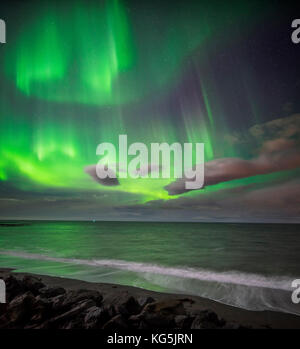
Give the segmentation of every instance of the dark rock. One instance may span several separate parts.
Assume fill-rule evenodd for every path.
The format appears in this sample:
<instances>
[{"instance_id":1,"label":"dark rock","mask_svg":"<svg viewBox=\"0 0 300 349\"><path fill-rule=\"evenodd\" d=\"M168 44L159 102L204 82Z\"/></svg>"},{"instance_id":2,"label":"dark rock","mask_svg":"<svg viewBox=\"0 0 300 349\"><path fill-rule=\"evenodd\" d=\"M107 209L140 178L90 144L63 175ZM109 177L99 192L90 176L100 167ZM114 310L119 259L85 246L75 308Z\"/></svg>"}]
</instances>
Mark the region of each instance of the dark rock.
<instances>
[{"instance_id":1,"label":"dark rock","mask_svg":"<svg viewBox=\"0 0 300 349\"><path fill-rule=\"evenodd\" d=\"M8 305L8 303L0 303L0 316L1 316L6 313Z\"/></svg>"},{"instance_id":2,"label":"dark rock","mask_svg":"<svg viewBox=\"0 0 300 349\"><path fill-rule=\"evenodd\" d=\"M52 303L47 299L37 296L34 301L32 305L31 314L28 318L25 325L24 329L29 329L42 328L41 324L45 322L53 316L52 305Z\"/></svg>"},{"instance_id":3,"label":"dark rock","mask_svg":"<svg viewBox=\"0 0 300 349\"><path fill-rule=\"evenodd\" d=\"M56 316L67 312L73 308L79 303L83 301L91 300L95 303L92 304L97 306L101 305L102 300L102 296L97 291L81 290L76 291L70 290L66 292L57 296L51 298L47 298L52 304L52 311ZM57 288L56 291L57 293Z\"/></svg>"},{"instance_id":4,"label":"dark rock","mask_svg":"<svg viewBox=\"0 0 300 349\"><path fill-rule=\"evenodd\" d=\"M150 327L149 324L148 324L143 320L141 320L139 324L138 329L143 330L147 330L151 329L151 325Z\"/></svg>"},{"instance_id":5,"label":"dark rock","mask_svg":"<svg viewBox=\"0 0 300 349\"><path fill-rule=\"evenodd\" d=\"M128 320L128 321L133 327L142 329L143 328L174 328L175 326L174 315L172 314L164 314L160 312L155 313L142 311L144 312L135 316L131 316Z\"/></svg>"},{"instance_id":6,"label":"dark rock","mask_svg":"<svg viewBox=\"0 0 300 349\"><path fill-rule=\"evenodd\" d=\"M65 298L65 294L60 295L52 298L47 299L52 303L52 311L55 313L60 313L69 308L67 306L63 307L62 304L64 303L66 296Z\"/></svg>"},{"instance_id":7,"label":"dark rock","mask_svg":"<svg viewBox=\"0 0 300 349\"><path fill-rule=\"evenodd\" d=\"M114 331L125 330L129 328L125 318L120 314L118 314L106 323L102 328L102 329L110 331Z\"/></svg>"},{"instance_id":8,"label":"dark rock","mask_svg":"<svg viewBox=\"0 0 300 349\"><path fill-rule=\"evenodd\" d=\"M225 329L240 329L238 330L250 329L251 327L244 326L234 322L227 322L227 324L226 322L222 328Z\"/></svg>"},{"instance_id":9,"label":"dark rock","mask_svg":"<svg viewBox=\"0 0 300 349\"><path fill-rule=\"evenodd\" d=\"M43 298L39 296L37 297L36 297L34 302L32 306L32 315L30 320L30 324L32 324L41 323L52 315L52 303L46 299Z\"/></svg>"},{"instance_id":10,"label":"dark rock","mask_svg":"<svg viewBox=\"0 0 300 349\"><path fill-rule=\"evenodd\" d=\"M151 297L132 297L127 290L120 295L114 293L103 301L102 295L97 291L84 289L67 291L63 288L57 287L46 287L40 279L34 276L26 276L21 280L12 275L4 278L8 303L0 305L0 329L78 329L82 328L89 329L104 329L114 331L119 331L129 329L180 329L185 330L190 329L211 329L215 328L230 329L245 329L249 328L234 322L226 322L211 310L200 311L188 305L187 301L192 304L194 300L187 298L167 299L163 301L156 301Z\"/></svg>"},{"instance_id":11,"label":"dark rock","mask_svg":"<svg viewBox=\"0 0 300 349\"><path fill-rule=\"evenodd\" d=\"M8 320L6 316L7 315L7 311L9 304L7 303L0 303L0 329L6 328L6 327Z\"/></svg>"},{"instance_id":12,"label":"dark rock","mask_svg":"<svg viewBox=\"0 0 300 349\"><path fill-rule=\"evenodd\" d=\"M65 289L60 287L44 287L39 290L41 296L42 296L46 298L50 298L58 296L66 293Z\"/></svg>"},{"instance_id":13,"label":"dark rock","mask_svg":"<svg viewBox=\"0 0 300 349\"><path fill-rule=\"evenodd\" d=\"M101 314L103 310L100 307L94 306L90 308L89 309L85 317L85 322L90 323L88 322L93 322L97 321L97 320Z\"/></svg>"},{"instance_id":14,"label":"dark rock","mask_svg":"<svg viewBox=\"0 0 300 349\"><path fill-rule=\"evenodd\" d=\"M77 321L76 317L88 309L95 306L95 302L91 299L87 300L83 300L77 304L70 310L53 318L49 320L49 326L52 328L62 328L61 326L68 324L70 325L70 323L74 321L74 317ZM80 319L81 324L83 324L83 319Z\"/></svg>"},{"instance_id":15,"label":"dark rock","mask_svg":"<svg viewBox=\"0 0 300 349\"><path fill-rule=\"evenodd\" d=\"M147 305L144 309L144 311L152 313L159 313L167 315L169 314L176 315L185 315L186 313L183 303L179 300L166 300L164 301L154 302Z\"/></svg>"},{"instance_id":16,"label":"dark rock","mask_svg":"<svg viewBox=\"0 0 300 349\"><path fill-rule=\"evenodd\" d=\"M164 300L166 301L161 301L150 303L146 305L141 313L138 317L139 320L145 322L148 326L156 328L171 328L175 327L175 316L180 315L185 315L186 313L183 303L179 300Z\"/></svg>"},{"instance_id":17,"label":"dark rock","mask_svg":"<svg viewBox=\"0 0 300 349\"><path fill-rule=\"evenodd\" d=\"M4 279L6 286L6 294L7 302L9 302L14 298L19 295L20 295L25 292L25 289L20 280L16 279L13 275L9 275L8 277L4 278Z\"/></svg>"},{"instance_id":18,"label":"dark rock","mask_svg":"<svg viewBox=\"0 0 300 349\"><path fill-rule=\"evenodd\" d=\"M46 321L40 324L35 324L31 326L31 329L49 329L51 328L49 322L49 320L46 320Z\"/></svg>"},{"instance_id":19,"label":"dark rock","mask_svg":"<svg viewBox=\"0 0 300 349\"><path fill-rule=\"evenodd\" d=\"M196 317L193 322L191 326L191 329L214 329L218 328L215 324L206 320L198 319L200 318Z\"/></svg>"},{"instance_id":20,"label":"dark rock","mask_svg":"<svg viewBox=\"0 0 300 349\"><path fill-rule=\"evenodd\" d=\"M130 296L125 301L118 305L117 310L117 312L121 314L126 317L128 317L131 315L135 315L139 313L142 309L140 305L134 297Z\"/></svg>"},{"instance_id":21,"label":"dark rock","mask_svg":"<svg viewBox=\"0 0 300 349\"><path fill-rule=\"evenodd\" d=\"M115 307L112 305L106 305L105 304L104 309L107 311L109 319L110 319L117 315L117 313Z\"/></svg>"},{"instance_id":22,"label":"dark rock","mask_svg":"<svg viewBox=\"0 0 300 349\"><path fill-rule=\"evenodd\" d=\"M60 327L60 329L67 330L71 329L75 330L77 329L81 329L83 325L83 323L81 319L80 320L76 319L77 320L73 320L66 324Z\"/></svg>"},{"instance_id":23,"label":"dark rock","mask_svg":"<svg viewBox=\"0 0 300 349\"><path fill-rule=\"evenodd\" d=\"M147 304L155 302L155 299L151 297L139 297L137 300L138 302L142 309L143 308L147 305Z\"/></svg>"},{"instance_id":24,"label":"dark rock","mask_svg":"<svg viewBox=\"0 0 300 349\"><path fill-rule=\"evenodd\" d=\"M7 317L7 313L1 313L0 320L0 329L4 329L9 328L9 319Z\"/></svg>"},{"instance_id":25,"label":"dark rock","mask_svg":"<svg viewBox=\"0 0 300 349\"><path fill-rule=\"evenodd\" d=\"M176 327L182 329L189 329L191 326L194 320L194 317L183 315L176 315L174 319Z\"/></svg>"},{"instance_id":26,"label":"dark rock","mask_svg":"<svg viewBox=\"0 0 300 349\"><path fill-rule=\"evenodd\" d=\"M95 306L88 309L86 316L85 314L84 323L84 327L87 329L97 329L101 328L104 324L110 320L110 318L108 312L105 308L101 307L97 307Z\"/></svg>"},{"instance_id":27,"label":"dark rock","mask_svg":"<svg viewBox=\"0 0 300 349\"><path fill-rule=\"evenodd\" d=\"M102 296L98 291L81 289L82 290L75 290L67 291L65 295L64 300L62 304L63 307L70 307L75 304L83 300L92 300L97 304L95 305L100 305L102 301L103 297Z\"/></svg>"},{"instance_id":28,"label":"dark rock","mask_svg":"<svg viewBox=\"0 0 300 349\"><path fill-rule=\"evenodd\" d=\"M152 327L157 328L172 328L175 326L174 315L168 314L170 315L159 313L146 313L143 318L143 322L144 321L149 325Z\"/></svg>"},{"instance_id":29,"label":"dark rock","mask_svg":"<svg viewBox=\"0 0 300 349\"><path fill-rule=\"evenodd\" d=\"M208 329L221 328L225 323L225 321L221 319L217 316L217 314L212 311L208 310L207 310L200 312L195 318L191 326L192 329Z\"/></svg>"},{"instance_id":30,"label":"dark rock","mask_svg":"<svg viewBox=\"0 0 300 349\"><path fill-rule=\"evenodd\" d=\"M140 328L141 321L142 323L143 321L143 316L140 314L136 315L133 315L129 317L127 321L128 321L129 326L133 328Z\"/></svg>"},{"instance_id":31,"label":"dark rock","mask_svg":"<svg viewBox=\"0 0 300 349\"><path fill-rule=\"evenodd\" d=\"M7 309L7 311L6 316L10 323L14 323L18 324L26 321L31 316L33 308L33 304L35 303L35 299L33 295L30 291L28 291L22 295L15 297L10 303Z\"/></svg>"},{"instance_id":32,"label":"dark rock","mask_svg":"<svg viewBox=\"0 0 300 349\"><path fill-rule=\"evenodd\" d=\"M193 299L189 298L182 298L178 300L181 301L179 302L194 304L195 302Z\"/></svg>"},{"instance_id":33,"label":"dark rock","mask_svg":"<svg viewBox=\"0 0 300 349\"><path fill-rule=\"evenodd\" d=\"M61 326L60 325L60 329L80 329L84 328L84 318L82 316L78 316Z\"/></svg>"},{"instance_id":34,"label":"dark rock","mask_svg":"<svg viewBox=\"0 0 300 349\"><path fill-rule=\"evenodd\" d=\"M31 292L35 295L36 295L40 292L38 291L45 286L41 281L41 279L33 276L25 275L22 280L22 284L25 289Z\"/></svg>"},{"instance_id":35,"label":"dark rock","mask_svg":"<svg viewBox=\"0 0 300 349\"><path fill-rule=\"evenodd\" d=\"M223 329L237 329L239 328L239 324L232 322L228 322L224 325L226 326L223 326Z\"/></svg>"}]
</instances>

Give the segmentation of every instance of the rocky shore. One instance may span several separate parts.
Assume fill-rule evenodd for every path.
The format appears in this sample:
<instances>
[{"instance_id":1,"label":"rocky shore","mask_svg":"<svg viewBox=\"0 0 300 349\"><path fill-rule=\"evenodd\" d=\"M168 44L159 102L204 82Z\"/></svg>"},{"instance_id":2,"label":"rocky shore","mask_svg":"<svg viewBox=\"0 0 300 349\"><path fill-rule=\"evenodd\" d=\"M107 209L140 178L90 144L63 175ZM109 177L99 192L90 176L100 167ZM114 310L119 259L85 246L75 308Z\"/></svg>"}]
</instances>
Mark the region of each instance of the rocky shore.
<instances>
[{"instance_id":1,"label":"rocky shore","mask_svg":"<svg viewBox=\"0 0 300 349\"><path fill-rule=\"evenodd\" d=\"M136 329L234 329L285 327L292 328L300 328L300 317L272 312L251 312L218 304L211 301L202 302L196 297L164 294L123 286L96 284L75 280L15 273L7 270L0 270L0 277L6 282L6 294L7 302L0 305L0 329L103 329L113 331Z\"/></svg>"}]
</instances>

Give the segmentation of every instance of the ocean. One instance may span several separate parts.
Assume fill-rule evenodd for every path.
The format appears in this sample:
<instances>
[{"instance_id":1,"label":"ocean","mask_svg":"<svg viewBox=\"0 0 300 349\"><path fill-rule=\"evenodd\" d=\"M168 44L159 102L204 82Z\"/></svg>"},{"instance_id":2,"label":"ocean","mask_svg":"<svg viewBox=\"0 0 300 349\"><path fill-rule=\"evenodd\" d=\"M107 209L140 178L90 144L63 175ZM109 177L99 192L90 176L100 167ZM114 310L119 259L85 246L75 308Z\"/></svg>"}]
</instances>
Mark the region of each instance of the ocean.
<instances>
[{"instance_id":1,"label":"ocean","mask_svg":"<svg viewBox=\"0 0 300 349\"><path fill-rule=\"evenodd\" d=\"M294 279L300 279L300 226L296 224L250 224L208 223L102 222L77 222L47 221L5 222L1 221L0 226L0 267L14 268L19 272L27 272L78 279L88 281L128 285L157 291L199 296L215 300L219 302L250 310L271 310L300 314L300 305L293 303L291 297L293 290L291 284Z\"/></svg>"}]
</instances>

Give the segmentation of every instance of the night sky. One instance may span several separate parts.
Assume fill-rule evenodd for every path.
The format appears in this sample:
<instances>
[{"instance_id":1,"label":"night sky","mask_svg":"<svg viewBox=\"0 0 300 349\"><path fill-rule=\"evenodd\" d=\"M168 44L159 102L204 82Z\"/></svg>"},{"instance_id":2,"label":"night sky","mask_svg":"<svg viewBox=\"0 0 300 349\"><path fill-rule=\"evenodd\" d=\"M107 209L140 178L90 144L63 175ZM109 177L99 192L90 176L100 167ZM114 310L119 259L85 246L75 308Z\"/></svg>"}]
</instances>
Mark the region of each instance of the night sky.
<instances>
[{"instance_id":1,"label":"night sky","mask_svg":"<svg viewBox=\"0 0 300 349\"><path fill-rule=\"evenodd\" d=\"M7 43L0 46L0 219L67 219L197 221L278 222L300 222L300 46L291 41L293 19L300 18L300 11L287 1L132 1L128 0L90 1L7 1L0 4L0 17L7 22ZM100 184L87 173L87 167L97 163L96 146L103 142L111 142L117 145L119 134L128 134L128 143L143 142L148 145L152 142L203 142L205 146L205 188L186 192L181 179L119 179L115 185Z\"/></svg>"}]
</instances>

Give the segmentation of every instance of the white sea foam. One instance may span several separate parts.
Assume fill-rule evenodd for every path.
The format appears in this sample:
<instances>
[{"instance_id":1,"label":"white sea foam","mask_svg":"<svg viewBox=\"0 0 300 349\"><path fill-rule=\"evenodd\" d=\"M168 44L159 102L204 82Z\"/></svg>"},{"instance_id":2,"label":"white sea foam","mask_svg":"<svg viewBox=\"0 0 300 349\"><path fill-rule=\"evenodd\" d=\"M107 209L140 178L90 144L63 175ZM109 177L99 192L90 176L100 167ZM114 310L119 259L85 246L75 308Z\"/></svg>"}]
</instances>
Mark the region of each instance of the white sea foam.
<instances>
[{"instance_id":1,"label":"white sea foam","mask_svg":"<svg viewBox=\"0 0 300 349\"><path fill-rule=\"evenodd\" d=\"M264 288L279 290L291 291L291 277L281 276L265 276L257 274L234 271L227 271L225 272L191 268L185 267L170 267L152 264L126 261L120 260L100 259L91 259L61 258L38 254L12 251L0 251L0 254L9 256L35 260L40 260L64 263L90 266L97 267L106 267L120 270L124 270L137 273L143 273L173 277L184 279L188 279L211 282L217 282L223 284L229 284L253 287Z\"/></svg>"}]
</instances>

